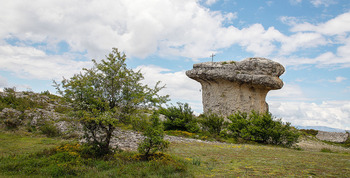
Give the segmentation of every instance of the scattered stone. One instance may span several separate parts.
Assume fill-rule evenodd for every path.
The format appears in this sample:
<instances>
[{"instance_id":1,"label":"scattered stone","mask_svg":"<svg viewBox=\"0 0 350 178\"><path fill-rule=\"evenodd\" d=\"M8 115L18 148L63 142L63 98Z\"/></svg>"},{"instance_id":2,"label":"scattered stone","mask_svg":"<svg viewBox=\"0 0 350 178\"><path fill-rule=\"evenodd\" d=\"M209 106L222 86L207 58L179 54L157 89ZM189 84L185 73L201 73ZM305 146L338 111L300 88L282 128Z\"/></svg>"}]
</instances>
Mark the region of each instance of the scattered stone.
<instances>
[{"instance_id":1,"label":"scattered stone","mask_svg":"<svg viewBox=\"0 0 350 178\"><path fill-rule=\"evenodd\" d=\"M238 111L250 113L252 110L263 113L268 111L268 105L265 100L267 94L269 90L275 90L283 87L283 81L278 77L283 74L285 70L281 64L265 58L248 58L238 62L234 61L214 62L209 62L194 64L192 70L186 71L187 76L201 83L202 87L202 99L204 112L212 112L227 116Z\"/></svg>"}]
</instances>

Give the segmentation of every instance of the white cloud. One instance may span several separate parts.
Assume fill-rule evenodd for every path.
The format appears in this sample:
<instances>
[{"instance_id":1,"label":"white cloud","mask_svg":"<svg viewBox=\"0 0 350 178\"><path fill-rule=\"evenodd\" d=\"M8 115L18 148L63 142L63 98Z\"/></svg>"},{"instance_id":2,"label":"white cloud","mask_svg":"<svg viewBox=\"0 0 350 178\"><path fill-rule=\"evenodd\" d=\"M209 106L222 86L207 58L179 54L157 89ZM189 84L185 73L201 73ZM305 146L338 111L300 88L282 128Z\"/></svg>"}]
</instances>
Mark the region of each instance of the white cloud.
<instances>
[{"instance_id":1,"label":"white cloud","mask_svg":"<svg viewBox=\"0 0 350 178\"><path fill-rule=\"evenodd\" d=\"M267 56L271 54L275 49L276 51L276 45L273 43L279 41L284 38L285 38L285 36L273 27L269 27L266 31L264 28L261 24L255 24L247 28L243 28L241 31L237 32L240 36L239 41L240 45L246 47L246 51L252 52L257 56Z\"/></svg>"},{"instance_id":2,"label":"white cloud","mask_svg":"<svg viewBox=\"0 0 350 178\"><path fill-rule=\"evenodd\" d=\"M69 56L69 54L61 56L50 56L45 54L45 52L32 47L19 47L7 45L5 46L0 46L0 70L8 71L15 74L21 78L34 79L43 79L47 80L56 79L62 79L62 76L69 77L78 72L84 67L91 66L92 62L77 61L73 60L73 56Z\"/></svg>"},{"instance_id":3,"label":"white cloud","mask_svg":"<svg viewBox=\"0 0 350 178\"><path fill-rule=\"evenodd\" d=\"M316 47L327 44L328 42L321 34L315 33L299 33L283 38L281 47L280 54L285 55L298 50L299 49L303 49Z\"/></svg>"},{"instance_id":4,"label":"white cloud","mask_svg":"<svg viewBox=\"0 0 350 178\"><path fill-rule=\"evenodd\" d=\"M213 50L231 45L232 43L218 34L234 33L234 28L228 28L221 26L225 21L235 19L237 14L233 13L223 14L219 12L213 12L199 4L197 0L185 0L173 1L169 0L157 1L159 0L147 1L138 0L132 1L124 0L118 1L104 0L103 2L95 0L82 3L76 0L70 1L51 1L39 0L37 1L10 1L2 4L0 8L0 24L6 24L7 28L0 28L0 38L4 38L9 35L24 40L54 44L61 41L66 41L70 46L73 51L87 51L90 57L94 58L101 54L106 54L113 47L118 47L129 55L143 58L156 52L165 55L174 54L194 58L207 56Z\"/></svg>"},{"instance_id":5,"label":"white cloud","mask_svg":"<svg viewBox=\"0 0 350 178\"><path fill-rule=\"evenodd\" d=\"M337 76L335 80L329 80L329 82L338 83L339 83L347 79L347 78L340 76L338 76L338 78Z\"/></svg>"},{"instance_id":6,"label":"white cloud","mask_svg":"<svg viewBox=\"0 0 350 178\"><path fill-rule=\"evenodd\" d=\"M302 2L302 0L289 0L289 2L293 5L294 5L298 4Z\"/></svg>"},{"instance_id":7,"label":"white cloud","mask_svg":"<svg viewBox=\"0 0 350 178\"><path fill-rule=\"evenodd\" d=\"M268 1L265 3L269 6L272 6L273 2L274 1Z\"/></svg>"},{"instance_id":8,"label":"white cloud","mask_svg":"<svg viewBox=\"0 0 350 178\"><path fill-rule=\"evenodd\" d=\"M295 25L291 30L293 32L310 31L315 32L326 35L343 35L350 32L350 11L346 13L342 14L324 23L322 23L315 25L306 22L304 23Z\"/></svg>"},{"instance_id":9,"label":"white cloud","mask_svg":"<svg viewBox=\"0 0 350 178\"><path fill-rule=\"evenodd\" d=\"M143 83L153 87L157 81L162 81L161 85L166 85L165 89L161 90L160 94L165 95L169 94L171 99L173 103L180 101L181 102L188 102L195 111L199 112L202 110L201 99L202 99L201 92L201 86L198 82L191 79L186 76L185 71L173 72L168 69L163 68L156 66L149 65L147 66L139 66L134 70L140 70L143 74L145 79L144 79Z\"/></svg>"},{"instance_id":10,"label":"white cloud","mask_svg":"<svg viewBox=\"0 0 350 178\"><path fill-rule=\"evenodd\" d=\"M113 47L118 47L132 57L134 56L142 58L155 53L166 56L173 55L195 58L205 57L218 50L229 47L234 44L239 44L257 56L268 56L277 48L275 43L285 39L284 35L273 27L265 28L260 24L255 24L240 30L233 26L226 27L222 24L237 18L237 13L229 13L225 14L202 7L196 0L190 0L172 1L168 0L158 1L126 1L128 0L102 2L94 0L82 4L78 1L49 1L40 0L33 2L9 1L0 8L0 15L6 18L1 18L0 23L7 24L7 28L0 29L0 38L4 39L9 36L23 40L47 43L52 46L61 41L67 42L70 46L72 51L87 51L88 57L95 58L101 54L106 54Z\"/></svg>"},{"instance_id":11,"label":"white cloud","mask_svg":"<svg viewBox=\"0 0 350 178\"><path fill-rule=\"evenodd\" d=\"M222 13L218 11L212 11L200 5L199 0L180 0L176 1L166 0L133 1L123 0L118 1L106 0L102 2L97 0L85 1L72 0L52 1L41 0L33 1L18 1L14 0L1 4L0 9L0 24L6 24L6 28L0 28L0 44L2 51L6 48L23 48L24 52L17 54L7 52L0 55L1 69L9 71L21 76L45 78L52 77L52 71L56 68L62 68L61 73L55 75L61 75L86 65L86 63L74 61L73 57L69 56L49 55L45 53L45 49L55 48L59 42L68 42L70 49L69 54L77 52L87 53L85 58L101 58L101 54L107 54L113 47L117 47L131 57L138 57L142 58L155 54L162 56L180 56L192 59L206 57L221 50L237 44L241 46L247 51L256 56L269 56L278 53L278 58L285 63L290 65L311 64L320 63L321 65L334 64L350 65L349 50L350 40L345 38L350 31L350 12L342 14L326 22L313 25L309 23L301 23L292 17L280 18L285 23L291 25L293 34L289 36L283 34L273 27L265 27L260 24L253 24L242 29L238 29L234 25L227 26L231 20L237 18L237 13ZM336 53L327 52L313 59L297 57L294 59L284 56L301 49L312 48L331 43L340 45ZM16 47L9 45L4 40L9 38L18 39L22 43ZM27 44L43 43L43 47L31 47ZM329 39L329 35L346 36L342 38ZM19 56L23 57L23 63L18 59ZM293 0L299 4L302 0ZM43 68L43 72L37 71ZM48 68L44 69L45 64Z\"/></svg>"},{"instance_id":12,"label":"white cloud","mask_svg":"<svg viewBox=\"0 0 350 178\"><path fill-rule=\"evenodd\" d=\"M311 4L312 4L316 7L318 7L322 5L326 7L330 6L328 5L336 4L336 1L332 0L310 0Z\"/></svg>"},{"instance_id":13,"label":"white cloud","mask_svg":"<svg viewBox=\"0 0 350 178\"><path fill-rule=\"evenodd\" d=\"M210 6L211 5L212 5L218 1L216 0L206 0L206 2L205 3Z\"/></svg>"},{"instance_id":14,"label":"white cloud","mask_svg":"<svg viewBox=\"0 0 350 178\"><path fill-rule=\"evenodd\" d=\"M8 80L4 77L0 76L0 88L2 88L7 87L8 83Z\"/></svg>"},{"instance_id":15,"label":"white cloud","mask_svg":"<svg viewBox=\"0 0 350 178\"><path fill-rule=\"evenodd\" d=\"M293 84L288 84L286 82L282 88L283 89L275 90L270 90L267 96L267 101L293 101L308 100L304 94L301 87L299 85Z\"/></svg>"},{"instance_id":16,"label":"white cloud","mask_svg":"<svg viewBox=\"0 0 350 178\"><path fill-rule=\"evenodd\" d=\"M281 22L287 25L292 26L296 25L299 21L299 19L295 17L285 16L281 16L279 19Z\"/></svg>"},{"instance_id":17,"label":"white cloud","mask_svg":"<svg viewBox=\"0 0 350 178\"><path fill-rule=\"evenodd\" d=\"M350 67L350 49L350 38L348 38L341 42L344 44L340 46L337 49L335 53L331 52L328 52L322 53L317 56L313 58L294 56L280 56L273 59L275 60L286 66L298 66L312 64L316 64L317 67L323 68L327 67L327 68L331 67L332 68L343 68ZM298 39L296 42L291 42L291 44L286 44L286 46L282 46L282 48L281 53L285 51L286 51L284 54L291 51L295 50L295 45L292 44L297 44ZM316 39L318 38L315 38L316 43L322 44L322 38ZM305 43L304 45L308 48L308 44L312 47L313 43ZM309 41L310 42L313 40Z\"/></svg>"},{"instance_id":18,"label":"white cloud","mask_svg":"<svg viewBox=\"0 0 350 178\"><path fill-rule=\"evenodd\" d=\"M269 104L270 108L270 112L277 117L281 117L283 121L292 123L292 125L307 126L326 126L334 128L345 129L350 130L350 101L325 101L320 104L313 103L299 102L270 102Z\"/></svg>"}]
</instances>

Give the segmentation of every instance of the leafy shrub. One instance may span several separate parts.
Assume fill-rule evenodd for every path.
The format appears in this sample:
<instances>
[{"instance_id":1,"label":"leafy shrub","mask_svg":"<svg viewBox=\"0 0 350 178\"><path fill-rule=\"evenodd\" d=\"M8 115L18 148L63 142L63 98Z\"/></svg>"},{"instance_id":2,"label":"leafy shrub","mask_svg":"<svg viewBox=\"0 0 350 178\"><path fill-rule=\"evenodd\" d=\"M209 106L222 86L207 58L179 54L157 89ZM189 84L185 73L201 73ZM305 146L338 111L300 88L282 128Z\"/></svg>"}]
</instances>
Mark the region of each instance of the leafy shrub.
<instances>
[{"instance_id":1,"label":"leafy shrub","mask_svg":"<svg viewBox=\"0 0 350 178\"><path fill-rule=\"evenodd\" d=\"M139 153L143 154L146 158L147 160L151 156L158 151L162 151L168 147L169 143L169 142L164 140L164 131L159 119L159 114L155 112L152 116L151 120L152 124L148 126L148 127L144 133L145 139L139 144L138 149Z\"/></svg>"},{"instance_id":2,"label":"leafy shrub","mask_svg":"<svg viewBox=\"0 0 350 178\"><path fill-rule=\"evenodd\" d=\"M55 126L53 122L47 121L45 121L44 124L39 127L39 131L40 130L42 134L44 134L48 137L56 137L60 135L61 134L59 129Z\"/></svg>"},{"instance_id":3,"label":"leafy shrub","mask_svg":"<svg viewBox=\"0 0 350 178\"><path fill-rule=\"evenodd\" d=\"M112 152L110 145L111 138L112 138L113 131L114 131L119 120L115 119L114 113L110 112L105 112L101 113L96 117L87 112L82 111L78 113L82 116L79 117L82 118L80 122L83 126L84 132L84 138L87 140L87 144L90 146L91 150L91 154L95 156L96 157L101 157Z\"/></svg>"},{"instance_id":4,"label":"leafy shrub","mask_svg":"<svg viewBox=\"0 0 350 178\"><path fill-rule=\"evenodd\" d=\"M148 116L144 115L136 115L138 116L133 116L131 119L131 124L133 129L137 131L145 131L150 124L151 124L149 120Z\"/></svg>"},{"instance_id":5,"label":"leafy shrub","mask_svg":"<svg viewBox=\"0 0 350 178\"><path fill-rule=\"evenodd\" d=\"M228 128L232 133L233 137L239 138L243 138L244 136L245 131L246 133L246 128L249 124L248 116L247 113L243 113L239 112L232 115L228 116L228 118L231 122L228 127Z\"/></svg>"},{"instance_id":6,"label":"leafy shrub","mask_svg":"<svg viewBox=\"0 0 350 178\"><path fill-rule=\"evenodd\" d=\"M40 93L42 95L50 96L52 94L47 90Z\"/></svg>"},{"instance_id":7,"label":"leafy shrub","mask_svg":"<svg viewBox=\"0 0 350 178\"><path fill-rule=\"evenodd\" d=\"M183 103L178 102L178 107L174 106L168 107L167 109L163 108L160 110L160 114L161 114L165 115L166 119L165 123L164 121L165 130L179 130L191 132L197 132L199 131L199 127L198 125L195 117L192 110L188 104L188 103L183 104Z\"/></svg>"},{"instance_id":8,"label":"leafy shrub","mask_svg":"<svg viewBox=\"0 0 350 178\"><path fill-rule=\"evenodd\" d=\"M207 131L212 134L219 135L220 135L221 130L223 129L226 123L224 120L224 118L214 113L209 113L201 116L200 121L202 125L203 130Z\"/></svg>"},{"instance_id":9,"label":"leafy shrub","mask_svg":"<svg viewBox=\"0 0 350 178\"><path fill-rule=\"evenodd\" d=\"M318 130L310 129L300 129L301 132L314 136L316 136L318 134Z\"/></svg>"},{"instance_id":10,"label":"leafy shrub","mask_svg":"<svg viewBox=\"0 0 350 178\"><path fill-rule=\"evenodd\" d=\"M261 114L253 112L248 116L244 113L239 113L232 115L228 117L232 122L228 127L236 138L242 138L249 141L254 141L259 143L263 143L279 145L283 145L289 147L298 140L299 134L295 128L291 127L289 122L285 124L279 119L275 121L270 113Z\"/></svg>"},{"instance_id":11,"label":"leafy shrub","mask_svg":"<svg viewBox=\"0 0 350 178\"><path fill-rule=\"evenodd\" d=\"M9 87L5 87L3 90L4 92L11 93L15 93L16 91L16 87L11 87L13 88Z\"/></svg>"}]
</instances>

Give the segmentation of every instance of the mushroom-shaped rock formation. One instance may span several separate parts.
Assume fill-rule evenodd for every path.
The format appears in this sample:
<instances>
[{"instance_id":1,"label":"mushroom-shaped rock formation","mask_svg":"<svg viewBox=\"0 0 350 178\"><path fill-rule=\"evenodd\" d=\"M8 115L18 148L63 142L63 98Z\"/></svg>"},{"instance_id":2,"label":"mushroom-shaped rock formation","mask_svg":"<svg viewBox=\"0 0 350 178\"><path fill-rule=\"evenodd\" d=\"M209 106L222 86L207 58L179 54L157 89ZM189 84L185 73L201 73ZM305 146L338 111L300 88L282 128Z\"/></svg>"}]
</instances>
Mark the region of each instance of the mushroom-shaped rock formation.
<instances>
[{"instance_id":1,"label":"mushroom-shaped rock formation","mask_svg":"<svg viewBox=\"0 0 350 178\"><path fill-rule=\"evenodd\" d=\"M265 58L248 58L238 62L234 61L214 62L209 62L194 64L192 70L186 71L187 76L201 83L202 87L202 99L204 112L208 112L210 111L222 115L227 116L238 111L248 113L252 111L263 113L268 111L268 105L265 100L267 94L269 90L274 90L282 88L283 83L279 76L283 74L285 70L281 64Z\"/></svg>"}]
</instances>

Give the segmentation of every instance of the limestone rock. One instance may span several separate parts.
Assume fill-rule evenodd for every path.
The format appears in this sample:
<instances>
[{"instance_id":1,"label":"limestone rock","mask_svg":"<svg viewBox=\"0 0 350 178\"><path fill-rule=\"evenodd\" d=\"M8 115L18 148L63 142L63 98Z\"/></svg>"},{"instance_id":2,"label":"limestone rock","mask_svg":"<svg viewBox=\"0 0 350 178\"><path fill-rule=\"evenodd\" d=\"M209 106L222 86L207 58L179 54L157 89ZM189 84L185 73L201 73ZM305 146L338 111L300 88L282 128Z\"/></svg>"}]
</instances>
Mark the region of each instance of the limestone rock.
<instances>
[{"instance_id":1,"label":"limestone rock","mask_svg":"<svg viewBox=\"0 0 350 178\"><path fill-rule=\"evenodd\" d=\"M238 62L234 61L214 62L209 62L194 64L192 70L186 71L187 76L201 83L202 87L202 99L204 112L208 112L211 111L223 115L229 115L238 111L245 112L250 112L253 110L259 112L268 112L268 104L264 101L269 90L275 90L283 87L283 83L279 76L283 74L285 70L281 64L265 58L248 58Z\"/></svg>"},{"instance_id":2,"label":"limestone rock","mask_svg":"<svg viewBox=\"0 0 350 178\"><path fill-rule=\"evenodd\" d=\"M334 132L328 132L322 131L318 131L318 135L317 133L316 138L317 138L324 141L337 142L341 143L344 142L348 139L349 135L348 133Z\"/></svg>"}]
</instances>

